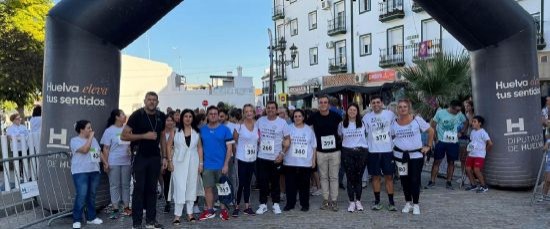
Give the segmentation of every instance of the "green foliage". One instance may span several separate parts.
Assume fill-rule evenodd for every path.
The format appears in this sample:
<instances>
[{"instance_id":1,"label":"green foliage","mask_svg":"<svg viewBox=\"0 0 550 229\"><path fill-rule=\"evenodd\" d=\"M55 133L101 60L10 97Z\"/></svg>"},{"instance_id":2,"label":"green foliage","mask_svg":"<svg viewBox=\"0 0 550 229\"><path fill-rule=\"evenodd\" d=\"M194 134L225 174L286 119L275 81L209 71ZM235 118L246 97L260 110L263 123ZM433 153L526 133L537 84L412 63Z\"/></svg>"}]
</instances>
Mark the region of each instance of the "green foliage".
<instances>
[{"instance_id":1,"label":"green foliage","mask_svg":"<svg viewBox=\"0 0 550 229\"><path fill-rule=\"evenodd\" d=\"M10 101L16 104L20 113L24 110L24 106L32 103L40 94L42 87L42 82L45 29L45 21L47 13L53 5L51 0L6 0L0 2L0 101Z\"/></svg>"},{"instance_id":2,"label":"green foliage","mask_svg":"<svg viewBox=\"0 0 550 229\"><path fill-rule=\"evenodd\" d=\"M415 111L419 114L426 118L433 117L438 107L442 107L448 104L452 100L463 98L471 94L471 80L469 56L466 52L452 54L441 54L432 59L417 62L416 66L410 66L399 71L409 82L405 91L405 96L413 102Z\"/></svg>"}]
</instances>

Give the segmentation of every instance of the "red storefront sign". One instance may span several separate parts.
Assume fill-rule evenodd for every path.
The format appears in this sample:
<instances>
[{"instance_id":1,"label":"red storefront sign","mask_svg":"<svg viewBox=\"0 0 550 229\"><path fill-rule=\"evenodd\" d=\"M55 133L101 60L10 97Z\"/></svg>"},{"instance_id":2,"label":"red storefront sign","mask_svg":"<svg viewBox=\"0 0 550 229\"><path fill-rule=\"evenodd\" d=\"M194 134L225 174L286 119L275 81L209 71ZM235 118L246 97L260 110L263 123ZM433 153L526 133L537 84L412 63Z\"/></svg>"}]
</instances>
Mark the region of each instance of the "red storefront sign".
<instances>
[{"instance_id":1,"label":"red storefront sign","mask_svg":"<svg viewBox=\"0 0 550 229\"><path fill-rule=\"evenodd\" d=\"M385 70L381 71L373 72L367 74L368 78L368 81L366 82L371 82L390 81L394 81L396 78L396 71L394 70Z\"/></svg>"}]
</instances>

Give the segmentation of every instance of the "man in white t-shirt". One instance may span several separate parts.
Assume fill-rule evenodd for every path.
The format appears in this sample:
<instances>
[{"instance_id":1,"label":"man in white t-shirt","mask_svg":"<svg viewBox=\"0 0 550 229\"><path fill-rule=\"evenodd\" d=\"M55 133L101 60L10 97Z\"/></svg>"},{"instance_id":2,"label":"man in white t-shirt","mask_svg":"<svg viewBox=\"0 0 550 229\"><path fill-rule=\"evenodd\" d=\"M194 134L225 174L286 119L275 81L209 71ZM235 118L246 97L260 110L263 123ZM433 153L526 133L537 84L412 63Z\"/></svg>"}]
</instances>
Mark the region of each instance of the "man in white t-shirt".
<instances>
[{"instance_id":1,"label":"man in white t-shirt","mask_svg":"<svg viewBox=\"0 0 550 229\"><path fill-rule=\"evenodd\" d=\"M367 128L367 139L369 147L369 154L367 162L368 166L367 166L369 174L373 176L373 190L375 198L374 205L370 208L373 210L380 210L384 207L380 202L381 180L381 176L384 176L386 189L389 201L388 210L392 211L396 211L396 210L393 198L394 192L392 177L395 172L395 165L393 161L393 146L390 135L390 128L396 117L393 112L383 109L383 103L380 96L375 95L371 97L370 104L372 111L363 117L363 121Z\"/></svg>"},{"instance_id":2,"label":"man in white t-shirt","mask_svg":"<svg viewBox=\"0 0 550 229\"><path fill-rule=\"evenodd\" d=\"M260 187L260 205L255 214L262 214L267 212L267 200L268 194L270 194L273 202L273 212L280 215L281 211L279 204L280 200L280 172L278 168L288 150L290 143L290 134L289 127L285 120L281 119L277 114L278 106L274 101L269 101L266 106L266 112L267 116L261 117L256 123L259 130L260 140L259 138L260 145L257 158L257 174L258 184Z\"/></svg>"}]
</instances>

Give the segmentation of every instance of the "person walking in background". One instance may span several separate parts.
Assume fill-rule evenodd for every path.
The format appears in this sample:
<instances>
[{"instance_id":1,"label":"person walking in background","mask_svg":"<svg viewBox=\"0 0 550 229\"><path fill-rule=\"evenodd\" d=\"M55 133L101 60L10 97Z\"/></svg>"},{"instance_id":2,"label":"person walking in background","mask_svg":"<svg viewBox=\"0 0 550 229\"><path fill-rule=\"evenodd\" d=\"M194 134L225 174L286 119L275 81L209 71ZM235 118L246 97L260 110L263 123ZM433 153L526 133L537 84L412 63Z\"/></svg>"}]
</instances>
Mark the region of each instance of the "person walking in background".
<instances>
[{"instance_id":1,"label":"person walking in background","mask_svg":"<svg viewBox=\"0 0 550 229\"><path fill-rule=\"evenodd\" d=\"M99 144L95 138L90 121L86 120L78 120L75 125L75 130L78 135L70 139L71 161L71 172L75 188L75 201L73 207L73 228L81 228L81 224L84 207L87 206L86 216L87 224L93 224L98 225L104 222L96 216L96 209L95 205L97 188L100 180L100 169L99 162L101 161L100 148Z\"/></svg>"},{"instance_id":2,"label":"person walking in background","mask_svg":"<svg viewBox=\"0 0 550 229\"><path fill-rule=\"evenodd\" d=\"M238 180L239 178L235 208L232 214L233 217L238 217L240 212L240 202L244 192L244 198L245 208L242 212L247 215L255 215L255 213L250 206L251 181L252 177L255 172L255 165L258 151L259 131L255 119L255 110L251 104L247 104L243 106L244 118L243 123L237 125L233 133L233 137L236 143L236 154L238 173Z\"/></svg>"},{"instance_id":3,"label":"person walking in background","mask_svg":"<svg viewBox=\"0 0 550 229\"><path fill-rule=\"evenodd\" d=\"M175 112L171 112L166 116L165 123L165 128L163 131L161 136L165 138L166 142L166 150L173 150L174 137L176 129L176 124L174 114L175 116ZM171 204L168 197L169 190L171 179L171 172L166 168L162 168L160 175L159 181L161 185L162 191L162 196L164 197L165 201L164 213L169 213L171 210ZM167 157L166 159L168 162L172 159L166 155Z\"/></svg>"},{"instance_id":4,"label":"person walking in background","mask_svg":"<svg viewBox=\"0 0 550 229\"><path fill-rule=\"evenodd\" d=\"M301 207L301 211L309 211L309 192L311 173L312 172L311 168L315 167L316 153L316 139L313 130L304 124L305 113L302 110L298 109L293 112L293 123L290 127L290 147L284 158L284 169L286 177L285 181L286 185L287 201L283 211L289 211L295 208L297 194L299 194L299 198Z\"/></svg>"},{"instance_id":5,"label":"person walking in background","mask_svg":"<svg viewBox=\"0 0 550 229\"><path fill-rule=\"evenodd\" d=\"M196 120L193 112L186 108L181 114L180 123L174 137L174 148L168 148L167 154L168 160L168 170L172 171L171 181L169 189L168 200L173 199L174 205L174 213L175 217L172 223L176 226L180 224L180 218L182 214L184 204L186 205L187 219L190 223L196 221L193 215L194 202L199 194L204 195L204 191L200 177L203 167L203 148L201 139L199 133L201 132L197 126L198 120Z\"/></svg>"},{"instance_id":6,"label":"person walking in background","mask_svg":"<svg viewBox=\"0 0 550 229\"><path fill-rule=\"evenodd\" d=\"M33 133L40 133L41 128L42 124L42 116L41 118L42 109L40 105L36 105L33 109L30 121L30 132Z\"/></svg>"},{"instance_id":7,"label":"person walking in background","mask_svg":"<svg viewBox=\"0 0 550 229\"><path fill-rule=\"evenodd\" d=\"M131 216L131 210L129 206L130 200L131 165L130 142L121 140L121 136L126 120L126 116L122 110L118 109L114 109L110 114L110 116L107 122L107 128L104 132L100 142L103 146L102 155L104 170L108 174L109 179L111 202L113 209L110 218L114 219L118 218L120 201L122 201L123 207L123 214L127 216Z\"/></svg>"},{"instance_id":8,"label":"person walking in background","mask_svg":"<svg viewBox=\"0 0 550 229\"><path fill-rule=\"evenodd\" d=\"M368 146L366 137L366 125L362 122L362 118L359 114L359 106L354 103L349 105L343 121L338 125L338 134L342 139L342 163L347 179L347 192L349 200L348 212L363 211L364 209L361 202L362 188L362 177L366 166L368 154Z\"/></svg>"},{"instance_id":9,"label":"person walking in background","mask_svg":"<svg viewBox=\"0 0 550 229\"><path fill-rule=\"evenodd\" d=\"M396 161L406 203L402 210L403 213L408 213L412 210L414 215L420 215L420 209L419 202L421 179L421 174L424 161L423 156L433 147L434 131L430 126L423 118L412 114L412 105L409 100L403 99L398 102L398 118L391 126L391 134L393 139L394 147L393 155ZM423 146L421 136L421 132L428 132L428 140L427 145Z\"/></svg>"},{"instance_id":10,"label":"person walking in background","mask_svg":"<svg viewBox=\"0 0 550 229\"><path fill-rule=\"evenodd\" d=\"M124 128L121 138L126 141L132 141L134 155L132 168L135 181L132 197L132 205L133 211L132 216L133 224L133 228L143 228L142 223L143 212L144 206L146 209L146 228L150 228L159 229L165 227L156 221L156 195L158 179L160 174L161 168L166 167L167 160L165 157L166 139L160 134L164 128L165 114L158 110L158 95L154 92L147 92L144 101L144 107L132 113L129 118L127 124Z\"/></svg>"},{"instance_id":11,"label":"person walking in background","mask_svg":"<svg viewBox=\"0 0 550 229\"><path fill-rule=\"evenodd\" d=\"M338 211L338 206L337 202L339 187L338 175L340 167L341 158L340 148L341 150L341 141L338 135L338 126L342 120L341 116L329 110L329 99L327 95L323 95L318 98L319 112L315 113L307 120L307 124L313 127L317 141L317 164L319 168L319 172L321 181L321 186L323 193L323 202L321 206L321 210L327 210Z\"/></svg>"}]
</instances>

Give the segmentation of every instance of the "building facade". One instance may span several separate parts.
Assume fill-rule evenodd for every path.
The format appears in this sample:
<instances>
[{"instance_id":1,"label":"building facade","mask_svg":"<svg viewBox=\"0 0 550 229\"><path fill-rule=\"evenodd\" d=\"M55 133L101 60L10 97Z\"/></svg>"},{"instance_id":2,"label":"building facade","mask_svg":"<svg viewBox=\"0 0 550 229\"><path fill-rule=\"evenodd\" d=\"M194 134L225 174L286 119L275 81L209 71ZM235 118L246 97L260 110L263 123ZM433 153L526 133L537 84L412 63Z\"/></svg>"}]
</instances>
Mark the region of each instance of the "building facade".
<instances>
[{"instance_id":1,"label":"building facade","mask_svg":"<svg viewBox=\"0 0 550 229\"><path fill-rule=\"evenodd\" d=\"M383 1L363 0L273 0L274 7L272 16L277 41L284 37L288 46L293 43L298 48L297 57L291 65L285 69L286 81L285 87L301 87L310 80L315 79L322 83L322 89L341 86L356 85L367 87L383 87L385 84L402 80L397 70L402 67L414 65L416 60L430 58L441 52L454 53L466 51L463 46L418 5L411 0L387 0ZM544 0L519 0L518 3L531 14L538 28L539 67L544 96L550 89L543 81L550 81L550 52L546 42L549 38L548 11L550 4L544 4ZM343 102L352 101L351 94L347 98L340 96ZM277 52L276 58L281 59L281 53ZM287 60L290 52L285 53Z\"/></svg>"}]
</instances>

